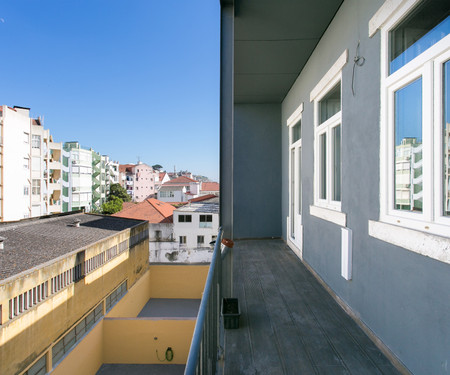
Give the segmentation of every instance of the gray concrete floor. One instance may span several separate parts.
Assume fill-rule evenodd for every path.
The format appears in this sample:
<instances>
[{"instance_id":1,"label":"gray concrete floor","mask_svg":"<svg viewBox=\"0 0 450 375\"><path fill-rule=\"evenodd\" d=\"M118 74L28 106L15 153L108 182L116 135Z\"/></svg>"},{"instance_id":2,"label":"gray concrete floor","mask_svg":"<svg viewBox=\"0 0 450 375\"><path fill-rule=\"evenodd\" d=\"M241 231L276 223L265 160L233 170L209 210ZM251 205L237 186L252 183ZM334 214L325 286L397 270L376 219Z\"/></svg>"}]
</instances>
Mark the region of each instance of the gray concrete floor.
<instances>
[{"instance_id":1,"label":"gray concrete floor","mask_svg":"<svg viewBox=\"0 0 450 375\"><path fill-rule=\"evenodd\" d=\"M222 370L224 374L354 374L358 375L387 374L391 375L399 373L368 337L334 300L289 248L280 240L259 240L257 241L237 241L234 250L234 285L235 295L239 300L241 312L239 329L225 330L225 350Z\"/></svg>"},{"instance_id":2,"label":"gray concrete floor","mask_svg":"<svg viewBox=\"0 0 450 375\"><path fill-rule=\"evenodd\" d=\"M154 375L183 375L184 373L185 365L161 365L127 364L103 364L95 375L141 375L145 374Z\"/></svg>"},{"instance_id":3,"label":"gray concrete floor","mask_svg":"<svg viewBox=\"0 0 450 375\"><path fill-rule=\"evenodd\" d=\"M195 318L197 317L201 299L163 299L151 298L146 304L138 315L139 318L146 317L163 317L172 318L176 317L191 318Z\"/></svg>"}]
</instances>

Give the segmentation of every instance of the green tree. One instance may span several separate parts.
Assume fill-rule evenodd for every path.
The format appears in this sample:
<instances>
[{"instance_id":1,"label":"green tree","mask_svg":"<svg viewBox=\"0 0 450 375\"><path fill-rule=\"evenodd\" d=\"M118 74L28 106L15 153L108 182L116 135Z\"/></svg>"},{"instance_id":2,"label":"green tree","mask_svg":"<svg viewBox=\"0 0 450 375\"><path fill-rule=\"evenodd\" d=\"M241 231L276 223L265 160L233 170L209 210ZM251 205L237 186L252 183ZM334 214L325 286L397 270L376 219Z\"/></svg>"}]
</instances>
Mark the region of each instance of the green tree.
<instances>
[{"instance_id":1,"label":"green tree","mask_svg":"<svg viewBox=\"0 0 450 375\"><path fill-rule=\"evenodd\" d=\"M115 197L120 198L123 202L127 202L131 201L131 198L127 193L126 189L121 186L121 185L117 183L111 185L110 188L109 196L108 201L110 201Z\"/></svg>"},{"instance_id":2,"label":"green tree","mask_svg":"<svg viewBox=\"0 0 450 375\"><path fill-rule=\"evenodd\" d=\"M102 207L102 213L105 214L110 215L122 210L123 206L123 200L115 196L110 196L109 201L103 204Z\"/></svg>"},{"instance_id":3,"label":"green tree","mask_svg":"<svg viewBox=\"0 0 450 375\"><path fill-rule=\"evenodd\" d=\"M156 164L152 166L153 169L159 171L164 167L160 166L162 165Z\"/></svg>"}]
</instances>

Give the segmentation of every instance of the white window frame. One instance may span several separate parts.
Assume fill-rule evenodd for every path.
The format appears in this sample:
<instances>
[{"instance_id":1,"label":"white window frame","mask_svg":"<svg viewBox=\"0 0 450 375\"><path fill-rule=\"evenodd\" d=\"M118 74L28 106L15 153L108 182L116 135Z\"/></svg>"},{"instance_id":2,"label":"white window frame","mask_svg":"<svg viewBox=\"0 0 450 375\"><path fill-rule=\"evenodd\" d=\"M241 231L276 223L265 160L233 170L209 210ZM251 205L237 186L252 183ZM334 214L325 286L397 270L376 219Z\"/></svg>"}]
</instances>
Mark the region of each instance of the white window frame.
<instances>
[{"instance_id":1,"label":"white window frame","mask_svg":"<svg viewBox=\"0 0 450 375\"><path fill-rule=\"evenodd\" d=\"M302 133L298 140L294 142L293 137L293 130L299 123L302 131L302 118L304 107L304 103L302 102L287 120L286 124L288 128L289 154L289 214L287 222L287 229L289 244L294 245L294 251L302 258L302 237L303 233L302 224L302 214L297 213L301 210L303 211L301 187L299 195L298 189L302 182L299 173L299 166L295 164L292 155L294 152L294 158L298 159L298 152L302 152ZM296 191L292 192L293 184ZM301 154L299 159L302 160ZM302 170L302 166L300 166L300 170ZM294 169L294 164L297 168Z\"/></svg>"},{"instance_id":2,"label":"white window frame","mask_svg":"<svg viewBox=\"0 0 450 375\"><path fill-rule=\"evenodd\" d=\"M348 50L346 49L310 93L310 101L314 103L314 205L310 207L310 214L335 223L339 225L345 226L346 222L346 215L341 212L341 204L343 195L342 182L341 183L341 201L335 201L331 199L332 195L333 168L332 143L332 131L339 123L341 127L341 151L342 151L343 135L342 112L342 70L348 61ZM321 124L319 124L319 102L340 82L341 86L341 110ZM327 140L326 144L327 150L327 186L326 199L320 199L320 148L319 146L320 136L325 133L327 134ZM341 154L341 180L342 178L342 153Z\"/></svg>"},{"instance_id":3,"label":"white window frame","mask_svg":"<svg viewBox=\"0 0 450 375\"><path fill-rule=\"evenodd\" d=\"M419 0L409 0L404 2L402 6L397 7L395 12L380 25L381 39L381 102L380 125L380 221L386 223L434 234L449 237L450 218L442 216L442 190L443 186L442 175L442 137L441 133L442 109L442 63L450 59L450 35L448 35L393 73L389 75L389 31L402 22ZM422 76L422 104L423 186L423 209L422 213L397 210L394 207L394 159L394 131L395 123L394 99L395 92L411 83Z\"/></svg>"}]
</instances>

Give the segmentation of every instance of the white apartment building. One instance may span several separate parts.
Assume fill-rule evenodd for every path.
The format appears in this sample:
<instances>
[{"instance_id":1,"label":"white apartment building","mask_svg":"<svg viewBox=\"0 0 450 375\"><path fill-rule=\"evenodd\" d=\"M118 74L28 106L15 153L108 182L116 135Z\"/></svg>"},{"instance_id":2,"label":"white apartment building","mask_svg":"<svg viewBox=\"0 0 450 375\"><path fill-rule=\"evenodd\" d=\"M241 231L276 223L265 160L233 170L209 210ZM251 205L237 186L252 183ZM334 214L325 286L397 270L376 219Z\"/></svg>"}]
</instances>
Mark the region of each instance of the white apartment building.
<instances>
[{"instance_id":1,"label":"white apartment building","mask_svg":"<svg viewBox=\"0 0 450 375\"><path fill-rule=\"evenodd\" d=\"M211 200L203 202L190 203L175 210L173 214L174 234L174 238L179 244L180 249L188 249L209 248L209 243L216 239L219 227L219 200L216 198Z\"/></svg>"},{"instance_id":2,"label":"white apartment building","mask_svg":"<svg viewBox=\"0 0 450 375\"><path fill-rule=\"evenodd\" d=\"M1 221L12 221L54 213L61 212L61 143L54 143L48 130L43 129L41 118L34 119L30 118L30 109L16 106L12 108L5 105L0 107L1 147L1 156L0 160L1 168L0 178L1 188L1 195L0 213Z\"/></svg>"},{"instance_id":3,"label":"white apartment building","mask_svg":"<svg viewBox=\"0 0 450 375\"><path fill-rule=\"evenodd\" d=\"M78 142L67 142L64 144L63 157L63 212L66 212L83 209L87 212L91 211L92 207L93 185L93 169L92 150L81 147Z\"/></svg>"}]
</instances>

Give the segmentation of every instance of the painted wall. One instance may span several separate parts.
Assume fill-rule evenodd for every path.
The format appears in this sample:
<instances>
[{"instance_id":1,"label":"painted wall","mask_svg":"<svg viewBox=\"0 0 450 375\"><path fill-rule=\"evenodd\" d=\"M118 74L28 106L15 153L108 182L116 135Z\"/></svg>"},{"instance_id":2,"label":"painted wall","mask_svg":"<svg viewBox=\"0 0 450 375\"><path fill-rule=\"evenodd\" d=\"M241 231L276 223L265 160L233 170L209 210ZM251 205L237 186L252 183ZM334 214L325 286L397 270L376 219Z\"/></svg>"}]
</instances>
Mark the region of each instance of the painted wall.
<instances>
[{"instance_id":1,"label":"painted wall","mask_svg":"<svg viewBox=\"0 0 450 375\"><path fill-rule=\"evenodd\" d=\"M283 103L281 128L282 140L282 166L283 178L282 197L283 237L286 238L286 218L288 214L288 140L286 121L302 101L304 105L302 124L303 223L304 229L303 258L329 286L392 351L414 374L448 374L450 370L450 281L450 266L445 264L375 239L368 235L368 220L379 220L379 161L380 59L380 32L372 38L368 38L368 22L384 1L365 1L349 0L344 2L313 54ZM347 47L349 51L349 61L343 69L342 90L342 211L347 214L347 227L353 231L353 280L347 281L340 276L341 257L341 226L310 215L309 208L313 203L313 147L314 143L313 106L309 99L310 92ZM356 68L354 77L355 97L351 92L353 57L359 40L361 55L365 57L365 65Z\"/></svg>"},{"instance_id":2,"label":"painted wall","mask_svg":"<svg viewBox=\"0 0 450 375\"><path fill-rule=\"evenodd\" d=\"M181 250L183 249L209 248L209 244L218 233L219 229L219 214L210 212L205 209L205 212L189 210L189 206L185 211L182 207L174 211L173 218L174 222L173 226L174 230L174 238L176 242L179 242L179 236L186 236L186 244L179 244ZM211 227L207 228L200 227L200 215L212 215L212 220ZM179 215L192 215L192 222L179 222ZM204 244L199 245L197 241L199 236L204 236Z\"/></svg>"},{"instance_id":3,"label":"painted wall","mask_svg":"<svg viewBox=\"0 0 450 375\"><path fill-rule=\"evenodd\" d=\"M143 319L135 320L111 319L105 318L103 325L104 332L103 343L104 363L120 363L143 364L147 363L160 364L185 364L186 362L195 325L196 320L157 320ZM168 347L172 348L174 356L171 362L161 362L165 357L165 352Z\"/></svg>"},{"instance_id":4,"label":"painted wall","mask_svg":"<svg viewBox=\"0 0 450 375\"><path fill-rule=\"evenodd\" d=\"M201 298L204 288L209 267L209 265L150 265L150 272L151 298L180 298L197 299Z\"/></svg>"},{"instance_id":5,"label":"painted wall","mask_svg":"<svg viewBox=\"0 0 450 375\"><path fill-rule=\"evenodd\" d=\"M280 131L281 113L281 107L277 104L236 104L234 108L234 161L233 168L234 172L233 181L233 230L235 239L247 238L281 237L281 135Z\"/></svg>"},{"instance_id":6,"label":"painted wall","mask_svg":"<svg viewBox=\"0 0 450 375\"><path fill-rule=\"evenodd\" d=\"M103 324L104 320L102 318L96 325L85 337L81 342L72 349L69 353L55 368L52 373L54 375L75 375L79 374L94 375L99 369L103 363Z\"/></svg>"}]
</instances>

